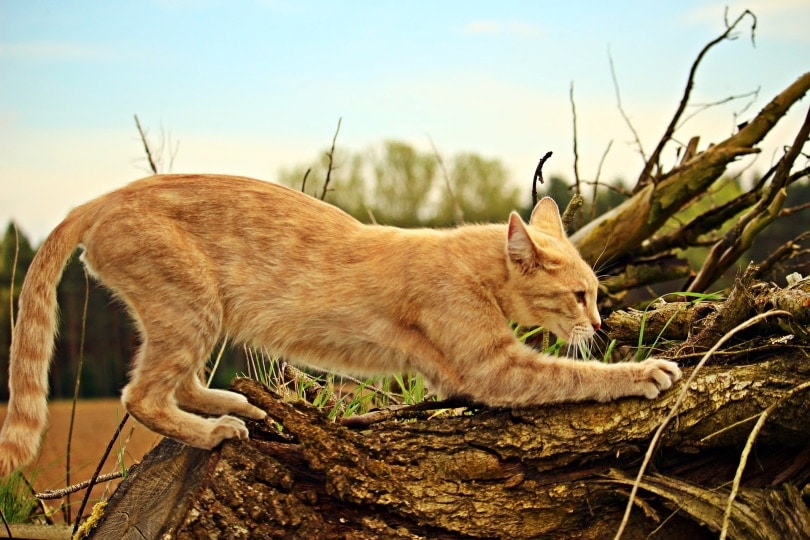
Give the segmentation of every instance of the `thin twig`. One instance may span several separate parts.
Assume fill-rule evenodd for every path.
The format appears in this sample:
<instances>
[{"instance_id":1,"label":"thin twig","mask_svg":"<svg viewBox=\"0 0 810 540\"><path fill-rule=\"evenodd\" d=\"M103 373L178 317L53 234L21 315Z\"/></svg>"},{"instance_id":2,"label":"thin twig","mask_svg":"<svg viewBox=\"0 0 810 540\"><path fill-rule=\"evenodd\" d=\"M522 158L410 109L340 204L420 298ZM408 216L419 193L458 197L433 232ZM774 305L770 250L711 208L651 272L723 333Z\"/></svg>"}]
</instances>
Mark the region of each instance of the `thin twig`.
<instances>
[{"instance_id":1,"label":"thin twig","mask_svg":"<svg viewBox=\"0 0 810 540\"><path fill-rule=\"evenodd\" d=\"M605 149L600 159L597 169L595 178L592 183L593 189L593 195L591 205L590 220L595 219L597 198L600 179L603 165L612 146L613 140L610 140Z\"/></svg>"},{"instance_id":2,"label":"thin twig","mask_svg":"<svg viewBox=\"0 0 810 540\"><path fill-rule=\"evenodd\" d=\"M577 118L576 107L574 97L574 84L571 80L569 92L569 98L572 112L573 134L573 152L574 160L573 164L575 184L575 194L581 194L581 184L578 166L579 157L578 152Z\"/></svg>"},{"instance_id":3,"label":"thin twig","mask_svg":"<svg viewBox=\"0 0 810 540\"><path fill-rule=\"evenodd\" d=\"M698 104L694 104L695 110L688 115L684 116L676 128L676 131L684 126L688 121L697 116L704 111L710 108L732 102L733 101L745 98L752 98L750 102L742 109L745 110L759 97L761 87L756 88L758 89L742 94L729 96L720 100L712 102ZM735 116L741 115L741 111L735 112Z\"/></svg>"},{"instance_id":4,"label":"thin twig","mask_svg":"<svg viewBox=\"0 0 810 540\"><path fill-rule=\"evenodd\" d=\"M77 484L71 485L64 488L52 490L34 494L34 497L41 500L51 500L61 498L89 487L94 482L88 479ZM121 470L98 476L95 480L95 484L111 481L122 477L132 471L132 467L127 471L121 471Z\"/></svg>"},{"instance_id":5,"label":"thin twig","mask_svg":"<svg viewBox=\"0 0 810 540\"><path fill-rule=\"evenodd\" d=\"M2 523L6 531L7 537L8 538L13 538L13 535L9 524L7 520L1 507L0 509L0 521L2 521Z\"/></svg>"},{"instance_id":6,"label":"thin twig","mask_svg":"<svg viewBox=\"0 0 810 540\"><path fill-rule=\"evenodd\" d=\"M306 193L306 185L308 177L311 172L312 168L307 168L307 169L304 174L302 179L302 183L300 191L303 193Z\"/></svg>"},{"instance_id":7,"label":"thin twig","mask_svg":"<svg viewBox=\"0 0 810 540\"><path fill-rule=\"evenodd\" d=\"M712 355L726 342L739 332L756 324L768 317L775 316L791 316L790 312L779 310L772 310L754 316L740 324L721 337L710 350L706 352L700 361L693 370L689 378L682 385L682 389L676 401L665 418L656 430L648 448L632 488L622 521L614 538L616 540L620 539L629 521L630 516L641 481L651 460L664 431L668 425L677 414L698 373Z\"/></svg>"},{"instance_id":8,"label":"thin twig","mask_svg":"<svg viewBox=\"0 0 810 540\"><path fill-rule=\"evenodd\" d=\"M93 486L97 483L100 476L100 472L110 453L115 442L118 438L124 426L130 417L129 413L125 413L120 422L114 434L110 440L90 480L75 519L72 535L75 535L78 530L81 519L88 502Z\"/></svg>"},{"instance_id":9,"label":"thin twig","mask_svg":"<svg viewBox=\"0 0 810 540\"><path fill-rule=\"evenodd\" d=\"M442 171L445 182L446 188L452 204L455 216L456 225L464 225L464 219L462 210L458 203L457 199L453 190L449 175L442 158L429 134L427 135L436 160Z\"/></svg>"},{"instance_id":10,"label":"thin twig","mask_svg":"<svg viewBox=\"0 0 810 540\"><path fill-rule=\"evenodd\" d=\"M552 152L548 151L543 157L541 157L537 165L533 176L532 189L532 206L536 205L538 200L537 189L537 183L544 184L543 171L543 167L546 161L552 156Z\"/></svg>"},{"instance_id":11,"label":"thin twig","mask_svg":"<svg viewBox=\"0 0 810 540\"><path fill-rule=\"evenodd\" d=\"M83 266L85 282L85 293L82 316L78 363L74 385L74 392L69 422L68 435L66 446L66 456L65 479L67 487L71 484L70 471L73 432L75 420L76 409L79 396L80 384L83 367L87 316L89 300L89 276L85 267ZM71 523L70 508L70 499L69 494L65 505L63 505L66 523Z\"/></svg>"},{"instance_id":12,"label":"thin twig","mask_svg":"<svg viewBox=\"0 0 810 540\"><path fill-rule=\"evenodd\" d=\"M325 200L329 185L331 181L331 172L335 169L334 162L336 141L342 122L342 117L340 117L332 140L331 149L327 152L328 162L328 167L322 191L320 197L321 200Z\"/></svg>"},{"instance_id":13,"label":"thin twig","mask_svg":"<svg viewBox=\"0 0 810 540\"><path fill-rule=\"evenodd\" d=\"M158 169L155 162L145 133L139 121L137 114L135 114L134 118L136 125L138 131L145 151L150 168L153 174L158 174Z\"/></svg>"},{"instance_id":14,"label":"thin twig","mask_svg":"<svg viewBox=\"0 0 810 540\"><path fill-rule=\"evenodd\" d=\"M810 230L798 235L798 236L775 249L769 256L758 264L759 270L756 277L762 277L766 276L773 271L774 267L784 261L797 256L803 253L801 242L810 237Z\"/></svg>"},{"instance_id":15,"label":"thin twig","mask_svg":"<svg viewBox=\"0 0 810 540\"><path fill-rule=\"evenodd\" d=\"M646 155L639 135L623 107L618 81L615 70L612 54L608 46L608 61L613 84L617 107L621 115L632 134L643 162L647 161Z\"/></svg>"},{"instance_id":16,"label":"thin twig","mask_svg":"<svg viewBox=\"0 0 810 540\"><path fill-rule=\"evenodd\" d=\"M805 210L810 209L810 203L803 203L805 204L798 205L794 207L788 208L787 209L783 208L780 212L779 217L781 218L785 217L801 212Z\"/></svg>"},{"instance_id":17,"label":"thin twig","mask_svg":"<svg viewBox=\"0 0 810 540\"><path fill-rule=\"evenodd\" d=\"M723 540L727 537L734 500L738 492L747 461L755 440L765 423L767 419L779 406L799 392L810 388L810 380L795 387L780 398L761 413L757 422L750 433L743 450L740 459L732 484L732 486L724 513L721 531L719 538Z\"/></svg>"}]
</instances>

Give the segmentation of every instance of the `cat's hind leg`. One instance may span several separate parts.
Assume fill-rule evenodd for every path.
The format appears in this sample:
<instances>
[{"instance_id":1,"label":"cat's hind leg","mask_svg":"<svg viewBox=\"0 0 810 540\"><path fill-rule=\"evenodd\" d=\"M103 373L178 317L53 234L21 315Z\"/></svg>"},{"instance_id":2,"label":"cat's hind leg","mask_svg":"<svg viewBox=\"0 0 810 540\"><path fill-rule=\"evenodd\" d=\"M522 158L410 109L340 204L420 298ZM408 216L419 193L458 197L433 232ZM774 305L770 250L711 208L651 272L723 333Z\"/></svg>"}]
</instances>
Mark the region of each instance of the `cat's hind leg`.
<instances>
[{"instance_id":1,"label":"cat's hind leg","mask_svg":"<svg viewBox=\"0 0 810 540\"><path fill-rule=\"evenodd\" d=\"M249 405L243 396L226 392L190 390L201 386L197 373L210 355L221 332L222 309L218 302L216 291L201 275L190 272L181 279L174 279L165 283L155 280L151 291L135 290L124 296L140 328L143 341L134 363L130 381L122 393L122 400L127 411L141 423L155 432L193 446L210 449L216 446L225 438L248 439L248 431L243 421L226 413L235 412L258 419L260 411ZM214 418L205 418L192 412L200 412L222 415Z\"/></svg>"},{"instance_id":2,"label":"cat's hind leg","mask_svg":"<svg viewBox=\"0 0 810 540\"><path fill-rule=\"evenodd\" d=\"M188 377L181 382L176 392L176 398L180 407L187 411L213 415L230 414L235 414L257 420L261 420L266 417L266 413L260 409L250 404L243 395L231 391L216 389L211 389L204 386L199 377L196 375Z\"/></svg>"},{"instance_id":3,"label":"cat's hind leg","mask_svg":"<svg viewBox=\"0 0 810 540\"><path fill-rule=\"evenodd\" d=\"M237 418L225 415L214 418L205 418L181 409L177 402L175 395L179 382L188 376L189 371L194 372L196 362L190 352L176 349L177 344L166 348L161 341L150 336L145 339L136 359L136 365L131 381L122 391L122 401L127 411L137 420L151 430L189 445L208 449L215 448L222 440L231 438L248 439L248 431L243 421Z\"/></svg>"}]
</instances>

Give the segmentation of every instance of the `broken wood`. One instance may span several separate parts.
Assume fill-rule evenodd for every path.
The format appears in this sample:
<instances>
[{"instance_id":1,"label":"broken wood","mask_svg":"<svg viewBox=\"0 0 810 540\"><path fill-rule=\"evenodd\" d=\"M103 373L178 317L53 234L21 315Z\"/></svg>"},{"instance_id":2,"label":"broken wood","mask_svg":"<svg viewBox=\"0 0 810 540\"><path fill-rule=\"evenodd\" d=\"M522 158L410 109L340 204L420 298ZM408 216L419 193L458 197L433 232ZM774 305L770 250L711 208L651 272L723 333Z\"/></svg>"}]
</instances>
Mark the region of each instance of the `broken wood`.
<instances>
[{"instance_id":1,"label":"broken wood","mask_svg":"<svg viewBox=\"0 0 810 540\"><path fill-rule=\"evenodd\" d=\"M627 478L633 478L650 437L675 400L680 386L656 400L627 399L612 403L587 403L515 410L471 409L462 415L411 421L388 421L357 431L333 423L308 404L286 403L256 381L238 378L232 386L271 415L265 423L251 423L251 441L228 442L211 454L164 441L118 489L92 537L119 538L134 534L173 538L224 537L401 538L562 537L605 538L614 534L628 497ZM658 538L680 537L685 530L699 538L716 534L728 484L739 460L739 450L759 413L809 378L810 366L803 353L794 350L748 366L705 368L689 390L676 424L669 429L658 452L656 473L646 477L626 537L635 538L659 529ZM741 538L768 538L775 531L786 538L810 535L810 513L798 493L810 478L810 392L797 392L784 410L775 412L757 440L758 462L745 476L743 496L733 503L732 530ZM789 520L771 513L774 504L790 501Z\"/></svg>"}]
</instances>

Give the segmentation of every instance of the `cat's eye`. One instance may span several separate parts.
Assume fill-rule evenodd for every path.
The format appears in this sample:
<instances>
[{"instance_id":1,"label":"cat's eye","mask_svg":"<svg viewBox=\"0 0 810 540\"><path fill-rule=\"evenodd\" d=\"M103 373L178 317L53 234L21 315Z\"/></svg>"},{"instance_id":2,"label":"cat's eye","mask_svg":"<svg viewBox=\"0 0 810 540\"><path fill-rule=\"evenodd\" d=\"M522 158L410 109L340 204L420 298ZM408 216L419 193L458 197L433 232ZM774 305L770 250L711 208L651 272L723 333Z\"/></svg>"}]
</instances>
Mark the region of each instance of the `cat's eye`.
<instances>
[{"instance_id":1,"label":"cat's eye","mask_svg":"<svg viewBox=\"0 0 810 540\"><path fill-rule=\"evenodd\" d=\"M586 296L586 292L584 291L577 291L574 293L576 298L577 303L583 305L581 306L585 306L587 302Z\"/></svg>"}]
</instances>

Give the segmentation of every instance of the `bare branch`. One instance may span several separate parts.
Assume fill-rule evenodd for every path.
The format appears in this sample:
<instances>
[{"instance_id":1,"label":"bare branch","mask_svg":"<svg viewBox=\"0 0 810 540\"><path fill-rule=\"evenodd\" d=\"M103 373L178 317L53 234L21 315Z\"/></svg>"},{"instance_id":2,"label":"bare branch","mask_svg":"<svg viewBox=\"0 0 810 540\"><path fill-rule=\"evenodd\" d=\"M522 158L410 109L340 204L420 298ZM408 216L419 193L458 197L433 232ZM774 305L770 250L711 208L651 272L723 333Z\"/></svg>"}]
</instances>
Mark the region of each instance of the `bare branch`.
<instances>
[{"instance_id":1,"label":"bare branch","mask_svg":"<svg viewBox=\"0 0 810 540\"><path fill-rule=\"evenodd\" d=\"M730 163L741 156L758 152L756 146L773 128L794 104L804 96L810 88L810 73L805 73L774 98L749 122L735 134L701 152L686 164L668 172L655 184L650 183L618 206L589 223L572 235L572 240L587 261L593 262L599 256L613 261L619 256L635 251L653 234L688 203L704 192L725 172Z\"/></svg>"},{"instance_id":2,"label":"bare branch","mask_svg":"<svg viewBox=\"0 0 810 540\"><path fill-rule=\"evenodd\" d=\"M644 151L642 143L637 131L630 120L623 107L617 78L610 48L608 48L608 60L610 69L611 77L613 83L617 106L620 113L625 122L633 135L635 143L641 156L643 162L647 161L646 155Z\"/></svg>"},{"instance_id":3,"label":"bare branch","mask_svg":"<svg viewBox=\"0 0 810 540\"><path fill-rule=\"evenodd\" d=\"M130 471L116 471L108 474L99 475L95 480L86 480L79 483L68 486L64 488L45 491L34 495L38 499L50 500L54 499L58 499L100 483L111 481L122 477ZM132 467L138 466L135 463Z\"/></svg>"},{"instance_id":4,"label":"bare branch","mask_svg":"<svg viewBox=\"0 0 810 540\"><path fill-rule=\"evenodd\" d=\"M698 67L705 56L715 45L727 39L734 39L734 30L744 17L749 16L752 20L751 32L753 37L757 19L753 13L747 9L730 24L726 18L726 30L720 35L708 43L700 52L691 66L682 98L670 122L652 154L647 160L637 182L636 191L652 180L653 169L660 169L660 158L664 148L671 139L688 104L694 85L695 78Z\"/></svg>"},{"instance_id":5,"label":"bare branch","mask_svg":"<svg viewBox=\"0 0 810 540\"><path fill-rule=\"evenodd\" d=\"M575 186L574 186L576 194L581 194L579 169L578 168L578 163L579 159L578 150L577 121L576 107L574 97L574 85L573 81L570 83L569 96L572 112L573 134L573 149L574 161L573 166L574 172Z\"/></svg>"},{"instance_id":6,"label":"bare branch","mask_svg":"<svg viewBox=\"0 0 810 540\"><path fill-rule=\"evenodd\" d=\"M790 172L805 143L810 137L810 109L808 109L805 119L789 149L776 165L772 180L754 207L737 221L724 237L717 242L710 252L698 274L689 286L688 292L704 291L752 245L755 238L762 230L780 216L787 193L786 189L790 180L795 177Z\"/></svg>"},{"instance_id":7,"label":"bare branch","mask_svg":"<svg viewBox=\"0 0 810 540\"><path fill-rule=\"evenodd\" d=\"M322 191L320 197L321 201L325 199L331 179L331 173L336 168L334 165L335 151L336 141L342 122L342 117L340 117L332 140L331 149L325 154L328 158L328 167Z\"/></svg>"},{"instance_id":8,"label":"bare branch","mask_svg":"<svg viewBox=\"0 0 810 540\"><path fill-rule=\"evenodd\" d=\"M430 135L427 135L436 160L442 171L443 177L445 181L445 185L452 204L455 216L456 225L460 225L464 224L464 220L463 213L459 205L452 187L449 175L443 160Z\"/></svg>"},{"instance_id":9,"label":"bare branch","mask_svg":"<svg viewBox=\"0 0 810 540\"><path fill-rule=\"evenodd\" d=\"M158 168L154 159L150 146L148 142L147 137L139 121L137 114L135 114L134 117L135 123L145 151L150 168L153 174L158 174Z\"/></svg>"},{"instance_id":10,"label":"bare branch","mask_svg":"<svg viewBox=\"0 0 810 540\"><path fill-rule=\"evenodd\" d=\"M764 260L758 264L759 270L756 277L763 278L769 274L776 266L789 259L810 252L802 249L801 243L810 237L810 231L801 234L792 240L778 247Z\"/></svg>"},{"instance_id":11,"label":"bare branch","mask_svg":"<svg viewBox=\"0 0 810 540\"><path fill-rule=\"evenodd\" d=\"M92 490L92 486L96 484L100 476L100 472L102 467L110 453L115 442L118 438L124 426L130 417L129 413L125 413L120 421L114 434L110 440L89 482L89 484L76 515L72 534L75 535L82 521L83 513L86 508Z\"/></svg>"},{"instance_id":12,"label":"bare branch","mask_svg":"<svg viewBox=\"0 0 810 540\"><path fill-rule=\"evenodd\" d=\"M603 165L612 146L613 140L611 140L607 145L600 159L597 169L594 181L590 183L593 187L593 194L591 204L590 220L595 219L596 207L596 203L601 175Z\"/></svg>"},{"instance_id":13,"label":"bare branch","mask_svg":"<svg viewBox=\"0 0 810 540\"><path fill-rule=\"evenodd\" d=\"M753 102L759 97L761 87L757 87L757 89L743 94L733 95L717 101L692 105L697 109L682 119L676 128L677 131L690 120L706 110L710 108L732 102L733 101L745 98L751 98L743 108L742 111L735 112L735 118L738 117L741 112L748 109Z\"/></svg>"},{"instance_id":14,"label":"bare branch","mask_svg":"<svg viewBox=\"0 0 810 540\"><path fill-rule=\"evenodd\" d=\"M537 202L538 200L537 189L537 183L544 184L543 172L542 170L545 163L552 155L552 151L548 151L544 156L540 158L537 165L533 176L532 189L532 203L533 207Z\"/></svg>"}]
</instances>

